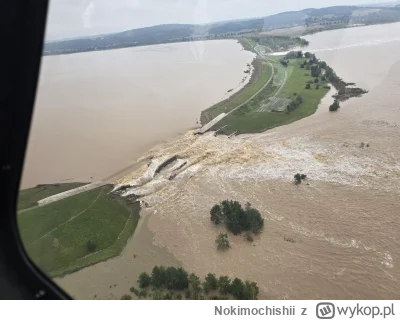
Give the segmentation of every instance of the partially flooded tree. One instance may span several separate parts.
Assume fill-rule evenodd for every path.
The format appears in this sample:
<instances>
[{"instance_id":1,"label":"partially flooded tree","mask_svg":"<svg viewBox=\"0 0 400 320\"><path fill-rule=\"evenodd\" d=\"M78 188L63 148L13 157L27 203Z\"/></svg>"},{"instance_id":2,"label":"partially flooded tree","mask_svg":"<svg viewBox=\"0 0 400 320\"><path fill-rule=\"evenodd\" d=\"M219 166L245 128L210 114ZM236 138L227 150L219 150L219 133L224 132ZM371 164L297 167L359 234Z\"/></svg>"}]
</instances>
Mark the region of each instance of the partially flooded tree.
<instances>
[{"instance_id":1,"label":"partially flooded tree","mask_svg":"<svg viewBox=\"0 0 400 320\"><path fill-rule=\"evenodd\" d=\"M336 99L332 105L330 105L329 110L330 111L337 111L340 107L340 105L338 101Z\"/></svg>"},{"instance_id":2,"label":"partially flooded tree","mask_svg":"<svg viewBox=\"0 0 400 320\"><path fill-rule=\"evenodd\" d=\"M198 300L201 292L201 283L199 277L192 273L189 277L189 289L190 295L193 300Z\"/></svg>"},{"instance_id":3,"label":"partially flooded tree","mask_svg":"<svg viewBox=\"0 0 400 320\"><path fill-rule=\"evenodd\" d=\"M230 291L230 287L231 281L228 276L220 276L218 280L218 285L219 291L221 295L225 295L229 293Z\"/></svg>"},{"instance_id":4,"label":"partially flooded tree","mask_svg":"<svg viewBox=\"0 0 400 320\"><path fill-rule=\"evenodd\" d=\"M217 246L217 249L222 251L226 250L230 248L230 244L229 242L227 233L223 233L219 234L215 242L216 242Z\"/></svg>"}]
</instances>

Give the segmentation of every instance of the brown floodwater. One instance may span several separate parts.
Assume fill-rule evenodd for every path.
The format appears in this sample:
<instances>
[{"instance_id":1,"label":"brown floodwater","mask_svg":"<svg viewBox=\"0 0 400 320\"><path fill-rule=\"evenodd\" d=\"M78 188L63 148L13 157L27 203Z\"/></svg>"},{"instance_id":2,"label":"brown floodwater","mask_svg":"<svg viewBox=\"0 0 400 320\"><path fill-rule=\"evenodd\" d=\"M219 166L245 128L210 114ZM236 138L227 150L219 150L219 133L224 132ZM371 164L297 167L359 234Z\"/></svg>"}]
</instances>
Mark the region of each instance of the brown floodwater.
<instances>
[{"instance_id":1,"label":"brown floodwater","mask_svg":"<svg viewBox=\"0 0 400 320\"><path fill-rule=\"evenodd\" d=\"M47 56L43 58L41 71L22 184L22 188L31 187L41 183L50 183L66 181L94 181L104 179L125 168L134 164L137 158L156 144L167 141L197 126L201 111L226 97L228 90L234 89L230 94L237 90L249 80L249 74L244 73L247 64L252 61L254 54L243 50L240 44L232 40L218 40L216 41L183 43L55 56Z\"/></svg>"},{"instance_id":2,"label":"brown floodwater","mask_svg":"<svg viewBox=\"0 0 400 320\"><path fill-rule=\"evenodd\" d=\"M180 264L190 271L205 276L208 272L256 281L260 288L260 298L279 299L400 299L400 138L400 40L397 35L400 23L332 31L309 36L310 49L331 65L344 80L369 90L369 94L344 102L337 113L328 112L328 106L333 102L332 91L324 98L315 114L294 123L258 134L233 137L206 135L196 137L190 132L175 141L159 145L146 153L157 161L173 154L187 164L173 180L167 179L179 163L166 168L153 177L142 168L117 181L122 184L132 183L137 186L131 191L140 194L149 205L144 211L150 232L143 223L136 232L149 232L148 241L140 241L140 249L158 247L161 251L157 260L152 257L145 263L132 263L136 234L120 256L77 272L58 280L64 288L80 297L91 298L94 291L102 298L111 297L108 288L116 282L126 287L124 275L132 281L132 267L137 272L151 269L151 263ZM216 250L214 240L223 227L216 228L210 221L209 210L214 204L226 198L243 202L250 201L265 217L265 230L250 243L242 236L229 235L232 249L222 253ZM293 175L298 172L305 173L309 177L300 186L293 185ZM103 275L115 269L115 278ZM99 292L99 282L104 290Z\"/></svg>"}]
</instances>

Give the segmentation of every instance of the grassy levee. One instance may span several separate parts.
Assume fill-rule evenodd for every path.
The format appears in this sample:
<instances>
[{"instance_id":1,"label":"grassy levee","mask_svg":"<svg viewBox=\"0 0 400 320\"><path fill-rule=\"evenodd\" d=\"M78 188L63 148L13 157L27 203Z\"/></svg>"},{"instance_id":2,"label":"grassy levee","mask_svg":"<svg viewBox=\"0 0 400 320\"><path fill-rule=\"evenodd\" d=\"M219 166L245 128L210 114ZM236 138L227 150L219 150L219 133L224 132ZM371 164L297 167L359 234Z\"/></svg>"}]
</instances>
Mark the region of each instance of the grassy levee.
<instances>
[{"instance_id":1,"label":"grassy levee","mask_svg":"<svg viewBox=\"0 0 400 320\"><path fill-rule=\"evenodd\" d=\"M18 215L18 221L21 237L28 254L41 269L53 277L60 276L118 255L122 250L129 238L133 234L139 219L140 205L136 202L130 204L127 199L107 194L113 187L106 186L76 195L50 204L45 206L36 208ZM90 240L92 247L87 244Z\"/></svg>"},{"instance_id":2,"label":"grassy levee","mask_svg":"<svg viewBox=\"0 0 400 320\"><path fill-rule=\"evenodd\" d=\"M239 91L227 99L216 104L205 110L201 114L201 124L203 125L207 123L222 113L226 113L232 110L253 96L256 92L260 90L270 78L272 70L270 65L264 60L258 57L252 63L254 70L251 78L249 83L243 88Z\"/></svg>"},{"instance_id":3,"label":"grassy levee","mask_svg":"<svg viewBox=\"0 0 400 320\"><path fill-rule=\"evenodd\" d=\"M38 203L38 201L56 194L64 192L84 185L87 183L63 183L59 184L55 184L39 185L33 188L22 190L19 193L17 209L18 211L30 208L36 206Z\"/></svg>"},{"instance_id":4,"label":"grassy levee","mask_svg":"<svg viewBox=\"0 0 400 320\"><path fill-rule=\"evenodd\" d=\"M320 87L316 90L316 84L311 84L311 89L305 89L307 82L316 78L304 75L312 73L310 71L300 67L300 63L305 59L292 59L287 68L287 79L277 96L279 98L292 98L295 93L303 98L303 103L293 110L287 113L267 112L256 111L262 103L266 103L267 99L275 94L278 88L273 88L273 81L257 96L248 103L243 106L223 119L211 129L214 130L227 126L220 132L228 135L235 132L240 133L259 133L275 127L291 123L302 118L312 115L317 109L319 102L329 90L322 87L328 84L321 81L319 83ZM270 61L274 63L277 71L278 67L283 68L282 66L278 66L280 57L274 57L270 56Z\"/></svg>"}]
</instances>

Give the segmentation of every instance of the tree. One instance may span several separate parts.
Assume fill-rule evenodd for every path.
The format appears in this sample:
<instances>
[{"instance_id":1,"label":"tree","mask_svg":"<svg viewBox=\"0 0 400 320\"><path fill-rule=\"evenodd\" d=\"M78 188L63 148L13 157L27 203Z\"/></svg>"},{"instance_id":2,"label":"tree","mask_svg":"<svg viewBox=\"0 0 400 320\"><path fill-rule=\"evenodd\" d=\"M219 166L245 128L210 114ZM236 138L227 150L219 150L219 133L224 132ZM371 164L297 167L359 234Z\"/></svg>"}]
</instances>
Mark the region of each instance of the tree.
<instances>
[{"instance_id":1,"label":"tree","mask_svg":"<svg viewBox=\"0 0 400 320\"><path fill-rule=\"evenodd\" d=\"M255 300L258 298L259 290L259 289L256 282L252 282L246 281L244 287L244 299L249 300Z\"/></svg>"},{"instance_id":2,"label":"tree","mask_svg":"<svg viewBox=\"0 0 400 320\"><path fill-rule=\"evenodd\" d=\"M302 176L298 173L294 175L295 184L301 184L302 180L301 177Z\"/></svg>"},{"instance_id":3,"label":"tree","mask_svg":"<svg viewBox=\"0 0 400 320\"><path fill-rule=\"evenodd\" d=\"M235 278L230 286L230 292L236 299L243 300L244 298L244 288L245 288L244 284L241 279Z\"/></svg>"},{"instance_id":4,"label":"tree","mask_svg":"<svg viewBox=\"0 0 400 320\"><path fill-rule=\"evenodd\" d=\"M327 63L325 61L321 61L320 63L320 67L323 69L325 69L327 67Z\"/></svg>"},{"instance_id":5,"label":"tree","mask_svg":"<svg viewBox=\"0 0 400 320\"><path fill-rule=\"evenodd\" d=\"M219 224L221 223L223 219L222 210L221 206L217 204L213 206L210 212L211 218L211 222L212 220L215 224Z\"/></svg>"},{"instance_id":6,"label":"tree","mask_svg":"<svg viewBox=\"0 0 400 320\"><path fill-rule=\"evenodd\" d=\"M132 300L132 297L130 295L126 294L124 295L119 299L122 300Z\"/></svg>"},{"instance_id":7,"label":"tree","mask_svg":"<svg viewBox=\"0 0 400 320\"><path fill-rule=\"evenodd\" d=\"M218 282L219 293L222 295L226 295L226 294L230 293L230 288L231 280L226 276L220 276Z\"/></svg>"},{"instance_id":8,"label":"tree","mask_svg":"<svg viewBox=\"0 0 400 320\"><path fill-rule=\"evenodd\" d=\"M182 268L168 267L165 271L165 284L168 290L182 290L188 288L188 275L186 271Z\"/></svg>"},{"instance_id":9,"label":"tree","mask_svg":"<svg viewBox=\"0 0 400 320\"><path fill-rule=\"evenodd\" d=\"M166 271L164 266L159 266L161 267L155 266L152 271L151 278L151 282L154 288L159 288L166 284Z\"/></svg>"},{"instance_id":10,"label":"tree","mask_svg":"<svg viewBox=\"0 0 400 320\"><path fill-rule=\"evenodd\" d=\"M189 288L190 296L191 296L193 300L197 300L201 291L201 283L199 277L192 273L189 277Z\"/></svg>"},{"instance_id":11,"label":"tree","mask_svg":"<svg viewBox=\"0 0 400 320\"><path fill-rule=\"evenodd\" d=\"M330 111L337 111L340 107L340 105L338 101L336 99L332 105L330 105L329 110Z\"/></svg>"},{"instance_id":12,"label":"tree","mask_svg":"<svg viewBox=\"0 0 400 320\"><path fill-rule=\"evenodd\" d=\"M321 73L321 70L318 64L313 64L311 67L311 76L314 77L319 77Z\"/></svg>"},{"instance_id":13,"label":"tree","mask_svg":"<svg viewBox=\"0 0 400 320\"><path fill-rule=\"evenodd\" d=\"M220 250L226 250L230 248L230 244L229 242L227 233L222 233L218 235L216 241L215 241L217 245L217 249Z\"/></svg>"},{"instance_id":14,"label":"tree","mask_svg":"<svg viewBox=\"0 0 400 320\"><path fill-rule=\"evenodd\" d=\"M142 272L139 276L138 281L139 287L143 289L144 288L148 287L151 283L151 278L146 272Z\"/></svg>"},{"instance_id":15,"label":"tree","mask_svg":"<svg viewBox=\"0 0 400 320\"><path fill-rule=\"evenodd\" d=\"M95 243L90 240L87 243L87 251L90 253L95 252L95 251L97 247L96 243Z\"/></svg>"},{"instance_id":16,"label":"tree","mask_svg":"<svg viewBox=\"0 0 400 320\"><path fill-rule=\"evenodd\" d=\"M178 268L176 273L177 281L177 285L175 289L178 290L182 290L188 288L189 283L188 278L188 273L181 267L179 268Z\"/></svg>"},{"instance_id":17,"label":"tree","mask_svg":"<svg viewBox=\"0 0 400 320\"><path fill-rule=\"evenodd\" d=\"M216 290L218 286L218 281L215 275L216 274L210 273L206 276L204 283L203 284L203 288L206 293L207 293L211 290Z\"/></svg>"},{"instance_id":18,"label":"tree","mask_svg":"<svg viewBox=\"0 0 400 320\"><path fill-rule=\"evenodd\" d=\"M264 225L264 220L258 210L253 208L250 205L246 210L250 227L250 231L251 231L255 234L259 234L262 229Z\"/></svg>"},{"instance_id":19,"label":"tree","mask_svg":"<svg viewBox=\"0 0 400 320\"><path fill-rule=\"evenodd\" d=\"M305 87L305 89L310 89L311 87L309 83L307 83Z\"/></svg>"},{"instance_id":20,"label":"tree","mask_svg":"<svg viewBox=\"0 0 400 320\"><path fill-rule=\"evenodd\" d=\"M318 83L319 82L319 78L315 78L314 83Z\"/></svg>"}]
</instances>

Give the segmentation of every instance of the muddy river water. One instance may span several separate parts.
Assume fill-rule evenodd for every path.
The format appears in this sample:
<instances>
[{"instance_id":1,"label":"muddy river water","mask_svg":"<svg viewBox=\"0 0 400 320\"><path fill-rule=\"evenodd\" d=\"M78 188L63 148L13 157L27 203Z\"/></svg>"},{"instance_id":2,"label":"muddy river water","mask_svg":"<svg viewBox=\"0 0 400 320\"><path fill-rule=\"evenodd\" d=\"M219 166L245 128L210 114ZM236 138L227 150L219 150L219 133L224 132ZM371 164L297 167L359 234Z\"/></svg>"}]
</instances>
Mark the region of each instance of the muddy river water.
<instances>
[{"instance_id":1,"label":"muddy river water","mask_svg":"<svg viewBox=\"0 0 400 320\"><path fill-rule=\"evenodd\" d=\"M189 132L175 141L161 144L146 153L157 159L174 154L188 163L186 167L171 182L163 172L141 184L137 189L149 205L142 213L145 218L120 256L56 280L78 298L114 298L128 292L131 283L139 272L151 270L152 263L182 265L189 270L203 276L209 272L256 281L260 288L260 298L275 299L400 299L400 138L400 23L332 31L309 36L310 49L334 68L343 79L369 90L369 94L345 102L337 113L328 112L328 107L332 102L332 92L323 99L316 113L308 118L260 134L231 137L206 135L196 136ZM242 236L230 236L231 249L223 253L216 251L214 241L220 230L210 223L209 210L214 204L225 199L234 199L243 202L250 201L265 217L265 231L251 243ZM129 183L143 178L145 168L120 179L115 183ZM307 182L297 186L293 184L293 175L298 172L308 174ZM197 93L195 99L204 99L205 91Z\"/></svg>"}]
</instances>

